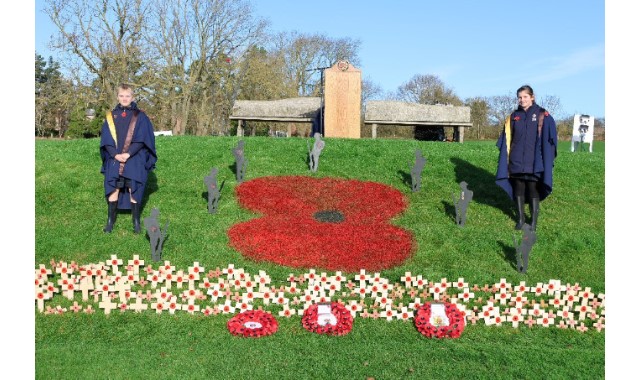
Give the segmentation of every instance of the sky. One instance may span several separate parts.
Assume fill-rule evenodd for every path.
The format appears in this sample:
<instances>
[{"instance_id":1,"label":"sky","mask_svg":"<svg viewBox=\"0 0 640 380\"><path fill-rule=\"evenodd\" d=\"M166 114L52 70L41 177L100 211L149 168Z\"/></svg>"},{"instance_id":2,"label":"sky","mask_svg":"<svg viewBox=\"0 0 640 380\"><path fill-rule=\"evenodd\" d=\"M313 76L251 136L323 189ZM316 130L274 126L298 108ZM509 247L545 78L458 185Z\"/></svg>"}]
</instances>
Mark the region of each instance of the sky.
<instances>
[{"instance_id":1,"label":"sky","mask_svg":"<svg viewBox=\"0 0 640 380\"><path fill-rule=\"evenodd\" d=\"M555 95L560 101L563 113L557 117L582 113L601 118L605 117L605 0L539 0L526 7L514 6L515 2L506 0L484 1L469 0L439 1L415 0L410 1L354 0L348 1L252 0L254 15L268 21L272 32L298 32L304 34L319 34L332 38L349 38L360 41L359 58L363 77L380 86L385 93L393 92L416 75L436 75L462 99L479 96L513 95L522 84L531 84L538 98ZM35 51L44 57L57 55L46 47L55 28L43 10L44 0L35 0Z\"/></svg>"}]
</instances>

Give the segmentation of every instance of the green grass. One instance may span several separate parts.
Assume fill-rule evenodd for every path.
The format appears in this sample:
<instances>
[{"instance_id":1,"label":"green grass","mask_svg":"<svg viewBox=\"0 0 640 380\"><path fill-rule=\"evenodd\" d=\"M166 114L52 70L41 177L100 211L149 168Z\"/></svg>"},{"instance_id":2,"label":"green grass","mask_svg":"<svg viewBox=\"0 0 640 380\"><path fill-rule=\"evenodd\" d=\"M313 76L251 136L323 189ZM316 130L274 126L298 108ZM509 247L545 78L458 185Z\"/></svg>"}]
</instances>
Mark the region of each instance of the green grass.
<instances>
[{"instance_id":1,"label":"green grass","mask_svg":"<svg viewBox=\"0 0 640 380\"><path fill-rule=\"evenodd\" d=\"M229 315L203 316L134 313L46 315L36 312L35 320L36 378L251 378L377 378L604 378L605 334L590 330L585 333L554 328L468 325L460 339L439 341L423 338L409 322L355 318L353 331L345 337L315 336L302 328L299 317L278 318L280 328L275 335L257 340L232 337L225 328ZM383 139L328 139L316 173L311 173L306 162L307 148L305 139L244 138L248 162L246 180L271 175L329 176L375 181L397 188L409 198L409 209L392 222L413 232L418 249L404 265L380 273L395 283L407 270L430 280L465 278L470 284L494 284L502 278L515 284L525 280L529 285L554 279L591 288L594 293L605 293L604 142L595 142L594 151L570 153L569 142L561 142L556 162L553 194L541 204L537 241L530 258L528 274L519 274L514 268L513 207L506 194L493 183L498 153L493 141L468 141L463 144ZM236 185L232 149L238 142L238 137L157 137L158 164L149 181L143 208L143 218L157 206L161 223L171 221L162 257L183 270L197 261L207 270L232 264L253 274L265 270L276 284L285 283L288 274L305 271L250 261L229 247L226 232L233 224L255 217L251 212L240 208L233 194ZM152 265L148 237L132 234L130 214L120 213L112 234L101 233L106 217L97 139L68 141L36 140L35 262L47 264L52 260L84 264L104 261L114 254L126 260L136 254ZM203 180L213 166L219 168L218 183L225 181L217 215L208 214ZM474 194L464 229L455 225L452 195L465 180ZM409 171L417 148L427 157L421 192L411 193Z\"/></svg>"}]
</instances>

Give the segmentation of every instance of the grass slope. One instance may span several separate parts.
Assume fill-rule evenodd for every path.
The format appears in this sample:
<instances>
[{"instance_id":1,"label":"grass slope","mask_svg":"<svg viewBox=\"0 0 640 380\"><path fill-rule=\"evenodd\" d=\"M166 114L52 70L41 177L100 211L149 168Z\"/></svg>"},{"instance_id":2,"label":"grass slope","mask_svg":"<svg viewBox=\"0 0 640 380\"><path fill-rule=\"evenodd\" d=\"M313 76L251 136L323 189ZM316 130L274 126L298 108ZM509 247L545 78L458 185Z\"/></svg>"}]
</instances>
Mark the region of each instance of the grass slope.
<instances>
[{"instance_id":1,"label":"grass slope","mask_svg":"<svg viewBox=\"0 0 640 380\"><path fill-rule=\"evenodd\" d=\"M224 327L229 316L156 315L152 313L42 315L36 311L36 378L206 378L423 378L604 378L604 333L547 328L467 326L460 340L425 340L410 323L356 318L352 332L345 337L333 338L309 333L300 326L299 317L279 318L280 328L275 335L258 340L232 337ZM278 175L330 176L375 181L395 187L406 195L411 206L392 222L413 232L418 249L402 266L381 272L382 276L397 282L407 270L430 280L465 278L470 284L493 284L504 278L513 284L525 281L530 285L554 279L590 287L594 293L605 293L604 172L604 143L595 142L594 153L570 153L569 142L560 142L556 162L553 194L541 204L537 242L530 257L528 274L519 274L515 269L513 241L514 211L510 199L493 183L498 152L493 142L468 142L456 144L410 140L328 139L316 173L310 173L307 163L307 147L305 139L244 138L248 162L246 179ZM169 235L163 250L163 259L184 270L197 261L207 270L232 264L254 274L264 269L275 282L285 284L288 274L304 271L251 261L229 247L226 231L234 224L256 216L239 207L233 194L236 183L232 151L239 137L157 137L158 163L149 180L142 216L147 217L154 206L160 210L160 223L170 220ZM114 254L126 260L136 254L152 265L148 237L132 234L130 214L120 213L112 234L101 233L106 217L97 139L65 141L36 140L35 262L74 261L81 264L102 262ZM464 229L456 226L452 196L463 180L474 193ZM220 185L224 180L218 214L208 214L204 178L215 165ZM421 149L427 160L420 192L410 191L410 170L416 149Z\"/></svg>"}]
</instances>

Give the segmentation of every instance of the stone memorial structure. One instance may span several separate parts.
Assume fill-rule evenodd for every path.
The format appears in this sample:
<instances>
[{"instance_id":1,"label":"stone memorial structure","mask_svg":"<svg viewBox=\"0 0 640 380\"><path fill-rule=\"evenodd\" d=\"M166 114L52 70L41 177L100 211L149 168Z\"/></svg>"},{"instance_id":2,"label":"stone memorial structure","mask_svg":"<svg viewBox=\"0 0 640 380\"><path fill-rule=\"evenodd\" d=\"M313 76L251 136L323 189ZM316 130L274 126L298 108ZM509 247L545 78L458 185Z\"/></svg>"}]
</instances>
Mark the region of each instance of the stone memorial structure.
<instances>
[{"instance_id":1,"label":"stone memorial structure","mask_svg":"<svg viewBox=\"0 0 640 380\"><path fill-rule=\"evenodd\" d=\"M265 121L288 123L287 137L290 137L292 133L292 124L299 123L312 123L317 119L321 106L321 97L300 97L277 100L256 101L250 100L237 100L232 109L230 120L238 120L237 136L245 136L244 121Z\"/></svg>"},{"instance_id":2,"label":"stone memorial structure","mask_svg":"<svg viewBox=\"0 0 640 380\"><path fill-rule=\"evenodd\" d=\"M398 101L371 100L366 103L364 124L371 124L372 132L372 138L377 138L377 125L405 125L438 127L449 127L453 128L453 132L454 140L462 143L464 139L464 129L472 127L470 107L462 106L438 105L429 105Z\"/></svg>"},{"instance_id":3,"label":"stone memorial structure","mask_svg":"<svg viewBox=\"0 0 640 380\"><path fill-rule=\"evenodd\" d=\"M361 138L361 70L357 69L346 60L340 60L329 68L325 69L324 74L325 79L324 88L324 137Z\"/></svg>"}]
</instances>

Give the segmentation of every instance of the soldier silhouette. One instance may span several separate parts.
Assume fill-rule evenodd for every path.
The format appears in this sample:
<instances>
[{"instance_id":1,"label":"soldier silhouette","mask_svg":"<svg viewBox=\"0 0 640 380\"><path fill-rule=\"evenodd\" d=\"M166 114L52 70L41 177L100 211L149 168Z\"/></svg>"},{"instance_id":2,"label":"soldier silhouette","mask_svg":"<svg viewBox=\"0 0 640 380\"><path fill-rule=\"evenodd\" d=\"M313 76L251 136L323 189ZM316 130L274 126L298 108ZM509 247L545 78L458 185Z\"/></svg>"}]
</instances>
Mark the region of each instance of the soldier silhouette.
<instances>
[{"instance_id":1,"label":"soldier silhouette","mask_svg":"<svg viewBox=\"0 0 640 380\"><path fill-rule=\"evenodd\" d=\"M421 177L422 171L426 163L426 158L422 154L421 150L417 149L415 153L415 164L409 163L411 170L410 169L412 183L411 185L413 193L419 191L421 186Z\"/></svg>"},{"instance_id":2,"label":"soldier silhouette","mask_svg":"<svg viewBox=\"0 0 640 380\"><path fill-rule=\"evenodd\" d=\"M161 261L163 243L166 237L169 222L167 221L163 230L160 229L158 219L159 211L157 208L153 208L149 217L145 218L143 223L148 234L149 235L152 259L155 261Z\"/></svg>"},{"instance_id":3,"label":"soldier silhouette","mask_svg":"<svg viewBox=\"0 0 640 380\"><path fill-rule=\"evenodd\" d=\"M242 140L238 142L236 147L231 150L235 158L236 164L236 178L237 182L242 183L244 179L246 172L247 161L244 155L244 141Z\"/></svg>"},{"instance_id":4,"label":"soldier silhouette","mask_svg":"<svg viewBox=\"0 0 640 380\"><path fill-rule=\"evenodd\" d=\"M528 260L530 252L533 246L537 239L535 231L531 225L525 223L523 226L523 236L521 244L518 245L514 234L514 244L516 248L516 255L518 271L521 273L526 273L528 268Z\"/></svg>"},{"instance_id":5,"label":"soldier silhouette","mask_svg":"<svg viewBox=\"0 0 640 380\"><path fill-rule=\"evenodd\" d=\"M220 197L220 191L217 184L217 177L218 169L214 167L211 171L210 175L209 175L204 178L204 182L207 186L208 194L208 209L209 213L216 213L217 209L218 201Z\"/></svg>"},{"instance_id":6,"label":"soldier silhouette","mask_svg":"<svg viewBox=\"0 0 640 380\"><path fill-rule=\"evenodd\" d=\"M317 132L314 135L315 140L312 149L309 149L308 142L307 143L309 154L309 164L311 172L317 172L319 162L319 158L321 153L325 146L325 142L321 138L321 134Z\"/></svg>"},{"instance_id":7,"label":"soldier silhouette","mask_svg":"<svg viewBox=\"0 0 640 380\"><path fill-rule=\"evenodd\" d=\"M454 192L453 197L454 204L456 211L456 223L461 227L465 226L467 208L473 197L473 192L467 188L468 184L463 180L460 184L461 191L459 199L457 200Z\"/></svg>"}]
</instances>

